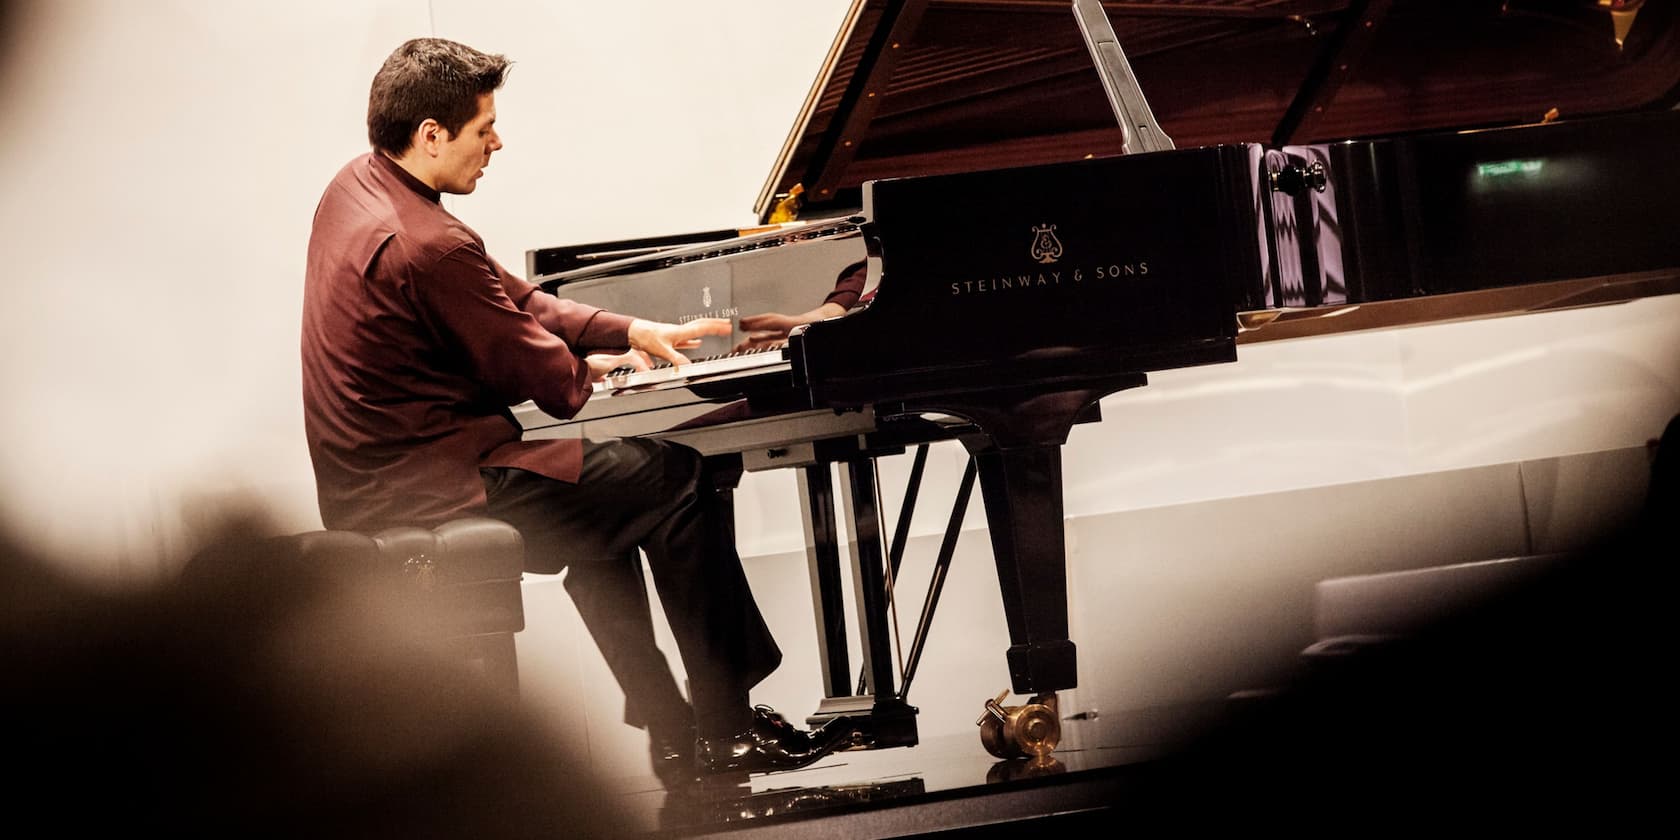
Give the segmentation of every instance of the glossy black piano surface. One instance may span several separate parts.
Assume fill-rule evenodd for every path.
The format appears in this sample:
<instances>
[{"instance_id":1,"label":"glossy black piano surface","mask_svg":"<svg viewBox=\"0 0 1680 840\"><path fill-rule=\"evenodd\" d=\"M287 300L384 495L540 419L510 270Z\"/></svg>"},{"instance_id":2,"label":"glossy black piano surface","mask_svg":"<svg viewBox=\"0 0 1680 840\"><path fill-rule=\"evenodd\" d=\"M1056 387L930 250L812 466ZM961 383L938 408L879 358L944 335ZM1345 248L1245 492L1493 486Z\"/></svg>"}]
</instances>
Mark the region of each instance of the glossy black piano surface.
<instances>
[{"instance_id":1,"label":"glossy black piano surface","mask_svg":"<svg viewBox=\"0 0 1680 840\"><path fill-rule=\"evenodd\" d=\"M1584 0L1146 0L1103 4L1156 118L1179 148L1253 142L1272 147L1539 123L1555 110L1557 119L1574 120L1672 107L1680 80L1680 32L1673 3ZM762 221L799 184L806 217L837 215L858 206L860 186L868 180L1072 161L1120 151L1120 133L1064 0L870 0L856 3L754 207Z\"/></svg>"},{"instance_id":2,"label":"glossy black piano surface","mask_svg":"<svg viewBox=\"0 0 1680 840\"><path fill-rule=\"evenodd\" d=\"M1603 302L1671 291L1675 249L1663 226L1676 216L1680 169L1668 163L1676 129L1670 107L1680 100L1680 29L1673 4L1590 0L1160 0L1104 4L1157 118L1181 148L1259 143L1267 148L1256 186L1262 284L1234 291L1246 341ZM1119 153L1121 136L1065 0L861 0L854 4L754 208L762 223L794 210L816 224L861 213L864 182L1059 164ZM978 277L1008 277L1012 261L975 245L1007 247L1005 224L981 234L958 198L926 190L909 207L892 201L884 223L915 234L889 233L901 249L944 236L940 251ZM1218 235L1221 251L1244 244L1179 203L1194 187L1127 189L1135 218L1179 221L1164 237L1183 244ZM533 276L549 286L601 274L589 264L660 247L660 239L532 249ZM827 291L832 266L797 253L781 255L778 311L803 311ZM735 247L726 231L668 237L679 258ZM670 293L587 291L567 283L577 295L609 294L603 301L630 310L665 302ZM1378 305L1350 315L1347 306L1415 299L1415 306ZM1065 193L1046 214L1079 213ZM707 284L702 277L677 297L697 299ZM957 178L979 191L992 181ZM1017 203L1036 207L1042 191Z\"/></svg>"},{"instance_id":3,"label":"glossy black piano surface","mask_svg":"<svg viewBox=\"0 0 1680 840\"><path fill-rule=\"evenodd\" d=\"M1257 229L1259 146L1249 144L1106 158L1055 165L871 182L865 189L866 241L883 268L879 291L870 307L850 316L812 324L795 338L796 374L821 404L847 406L1010 388L1027 382L1049 391L1125 374L1234 360L1235 314L1241 300L1258 300L1264 277ZM925 214L928 207L940 208L936 222Z\"/></svg>"},{"instance_id":4,"label":"glossy black piano surface","mask_svg":"<svg viewBox=\"0 0 1680 840\"><path fill-rule=\"evenodd\" d=\"M527 264L558 269L532 278L562 295L653 318L807 311L821 301L843 265L867 255L873 299L843 316L799 328L759 365L714 371L703 366L658 385L599 393L575 419L548 418L528 405L515 411L530 435L657 434L687 441L713 456L740 456L748 469L803 466L811 482L806 514L832 504L828 463L847 467L850 516L872 517L870 458L919 439L961 438L978 464L1012 639L1010 674L1020 694L1074 686L1076 670L1063 597L1059 444L1105 393L1145 384L1148 371L1233 360L1245 342L1602 303L1680 291L1680 242L1668 229L1680 215L1680 115L1670 109L1680 88L1680 30L1672 4L1545 0L1499 2L1220 0L1107 3L1114 26L1174 150L1118 157L1119 135L1065 0L858 0L755 207L761 223L804 221L770 232L712 234L533 250ZM906 714L875 618L864 620L866 688L888 720ZM885 536L866 531L851 548L866 586L879 586ZM824 676L831 701L850 693L844 661ZM883 729L879 745L915 743L914 726ZM813 576L832 573L833 546L811 554ZM898 418L933 418L914 434L889 434ZM727 355L739 334L696 355Z\"/></svg>"}]
</instances>

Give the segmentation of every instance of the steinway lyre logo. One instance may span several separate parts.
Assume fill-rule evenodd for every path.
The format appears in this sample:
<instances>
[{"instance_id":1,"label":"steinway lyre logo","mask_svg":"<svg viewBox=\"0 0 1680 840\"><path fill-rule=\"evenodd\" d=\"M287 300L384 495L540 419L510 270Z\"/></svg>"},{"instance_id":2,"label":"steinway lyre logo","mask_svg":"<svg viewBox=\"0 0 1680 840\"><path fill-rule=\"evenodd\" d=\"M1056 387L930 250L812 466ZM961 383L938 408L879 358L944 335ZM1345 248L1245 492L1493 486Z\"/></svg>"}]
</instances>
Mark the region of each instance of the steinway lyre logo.
<instances>
[{"instance_id":1,"label":"steinway lyre logo","mask_svg":"<svg viewBox=\"0 0 1680 840\"><path fill-rule=\"evenodd\" d=\"M1055 234L1056 225L1046 224L1033 227L1033 237L1030 253L1033 259L1042 264L1055 264L1063 254L1063 246Z\"/></svg>"},{"instance_id":2,"label":"steinway lyre logo","mask_svg":"<svg viewBox=\"0 0 1680 840\"><path fill-rule=\"evenodd\" d=\"M708 286L702 288L702 306L709 309L712 305L713 300L710 287Z\"/></svg>"}]
</instances>

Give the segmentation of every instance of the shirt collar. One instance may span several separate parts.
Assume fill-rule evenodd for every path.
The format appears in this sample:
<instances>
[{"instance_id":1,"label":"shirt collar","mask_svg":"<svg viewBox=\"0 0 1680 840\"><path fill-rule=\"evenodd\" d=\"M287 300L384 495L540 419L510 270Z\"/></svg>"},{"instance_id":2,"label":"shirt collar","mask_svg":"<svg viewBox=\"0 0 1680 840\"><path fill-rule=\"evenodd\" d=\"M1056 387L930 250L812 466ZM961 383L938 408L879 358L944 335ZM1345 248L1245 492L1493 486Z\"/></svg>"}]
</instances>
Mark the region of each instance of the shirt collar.
<instances>
[{"instance_id":1,"label":"shirt collar","mask_svg":"<svg viewBox=\"0 0 1680 840\"><path fill-rule=\"evenodd\" d=\"M440 192L428 186L406 170L380 150L376 149L370 153L375 165L382 167L389 173L395 176L406 186L432 203L440 203Z\"/></svg>"}]
</instances>

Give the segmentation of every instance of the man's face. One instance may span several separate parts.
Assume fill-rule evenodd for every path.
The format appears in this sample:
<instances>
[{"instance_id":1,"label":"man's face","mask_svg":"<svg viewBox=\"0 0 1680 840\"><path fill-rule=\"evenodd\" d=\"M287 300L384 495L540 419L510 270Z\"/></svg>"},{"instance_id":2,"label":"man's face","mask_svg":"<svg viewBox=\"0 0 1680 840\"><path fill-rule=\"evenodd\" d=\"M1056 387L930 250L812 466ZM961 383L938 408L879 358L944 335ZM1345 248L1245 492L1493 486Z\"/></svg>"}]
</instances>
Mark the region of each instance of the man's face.
<instances>
[{"instance_id":1,"label":"man's face","mask_svg":"<svg viewBox=\"0 0 1680 840\"><path fill-rule=\"evenodd\" d=\"M477 181L482 175L492 153L504 147L494 127L496 117L494 92L479 95L479 109L477 115L463 126L458 135L450 136L442 145L436 164L435 173L436 187L441 193L468 194L475 190Z\"/></svg>"}]
</instances>

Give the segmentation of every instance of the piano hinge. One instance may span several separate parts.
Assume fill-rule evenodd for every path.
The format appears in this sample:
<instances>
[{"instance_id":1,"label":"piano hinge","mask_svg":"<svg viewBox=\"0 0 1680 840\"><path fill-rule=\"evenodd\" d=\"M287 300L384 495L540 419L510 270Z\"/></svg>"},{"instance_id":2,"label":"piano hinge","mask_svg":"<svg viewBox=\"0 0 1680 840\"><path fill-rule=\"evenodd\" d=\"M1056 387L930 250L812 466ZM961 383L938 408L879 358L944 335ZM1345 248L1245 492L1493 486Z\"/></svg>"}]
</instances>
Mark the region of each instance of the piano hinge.
<instances>
[{"instance_id":1,"label":"piano hinge","mask_svg":"<svg viewBox=\"0 0 1680 840\"><path fill-rule=\"evenodd\" d=\"M797 220L804 190L802 184L796 183L791 187L786 195L777 201L766 223L777 224L791 222Z\"/></svg>"}]
</instances>

